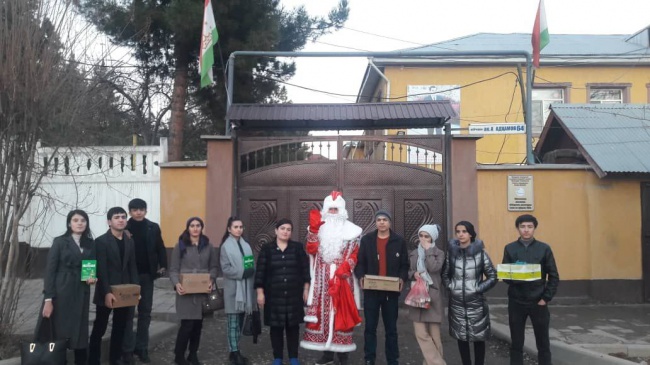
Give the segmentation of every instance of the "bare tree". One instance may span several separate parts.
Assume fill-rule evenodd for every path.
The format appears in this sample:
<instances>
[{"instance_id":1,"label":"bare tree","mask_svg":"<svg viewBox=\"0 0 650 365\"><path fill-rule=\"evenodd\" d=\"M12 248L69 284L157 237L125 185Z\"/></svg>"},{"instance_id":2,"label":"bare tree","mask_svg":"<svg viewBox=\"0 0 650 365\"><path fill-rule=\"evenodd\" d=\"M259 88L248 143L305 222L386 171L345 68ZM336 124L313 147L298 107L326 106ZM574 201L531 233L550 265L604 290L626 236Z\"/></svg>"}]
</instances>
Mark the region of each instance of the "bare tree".
<instances>
[{"instance_id":1,"label":"bare tree","mask_svg":"<svg viewBox=\"0 0 650 365\"><path fill-rule=\"evenodd\" d=\"M145 145L152 145L157 143L161 135L161 128L165 127L163 120L169 117L169 113L171 109L171 99L172 87L169 82L157 75L157 71L148 65L143 64L134 68L115 68L101 69L96 72L95 78L98 82L106 84L112 89L119 100L120 109L128 116L133 133L140 135Z\"/></svg>"},{"instance_id":2,"label":"bare tree","mask_svg":"<svg viewBox=\"0 0 650 365\"><path fill-rule=\"evenodd\" d=\"M86 104L87 85L80 81L79 75L88 72L71 66L74 51L79 52L74 46L83 43L80 39L86 36L86 30L75 21L70 2L63 0L0 0L0 259L0 336L9 332L14 319L21 281L17 279L16 271L22 263L18 262L19 225L37 191L45 172L48 161L38 161L36 153L39 141L48 130L68 130L70 134L75 135L75 125L93 107ZM51 141L52 145L63 146L67 144L60 141Z\"/></svg>"}]
</instances>

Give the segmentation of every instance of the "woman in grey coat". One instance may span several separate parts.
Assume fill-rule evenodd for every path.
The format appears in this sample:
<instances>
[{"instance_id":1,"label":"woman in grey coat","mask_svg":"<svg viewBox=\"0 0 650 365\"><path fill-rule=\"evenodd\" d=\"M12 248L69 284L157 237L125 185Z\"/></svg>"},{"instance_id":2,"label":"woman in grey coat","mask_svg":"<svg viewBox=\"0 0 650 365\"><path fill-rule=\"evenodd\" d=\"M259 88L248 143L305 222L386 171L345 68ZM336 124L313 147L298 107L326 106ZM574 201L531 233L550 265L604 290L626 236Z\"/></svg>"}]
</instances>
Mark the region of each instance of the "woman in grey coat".
<instances>
[{"instance_id":1,"label":"woman in grey coat","mask_svg":"<svg viewBox=\"0 0 650 365\"><path fill-rule=\"evenodd\" d=\"M477 239L474 227L470 222L462 221L455 225L456 238L450 241L442 273L443 284L449 291L449 302L448 315L450 336L458 340L458 345L463 365L471 365L469 342L474 342L475 365L483 365L485 356L485 341L490 337L490 327L489 310L484 294L496 284L497 280L496 272L488 255L484 250L483 242Z\"/></svg>"},{"instance_id":2,"label":"woman in grey coat","mask_svg":"<svg viewBox=\"0 0 650 365\"><path fill-rule=\"evenodd\" d=\"M175 363L181 365L200 365L197 354L200 342L203 318L202 306L207 298L207 294L186 294L180 281L180 275L184 273L209 273L211 281L210 290L216 279L217 269L217 253L210 243L208 237L203 234L204 223L199 217L191 217L186 223L186 228L179 238L179 242L173 249L169 274L176 291L176 308L177 316L181 321L177 336L175 347ZM185 351L189 348L189 356L185 359Z\"/></svg>"},{"instance_id":3,"label":"woman in grey coat","mask_svg":"<svg viewBox=\"0 0 650 365\"><path fill-rule=\"evenodd\" d=\"M42 312L42 318L50 318L54 329L55 340L68 339L70 348L74 350L75 360L75 365L83 365L87 363L89 317L90 285L94 285L97 279L93 278L81 281L82 260L96 260L95 244L90 230L88 215L82 210L73 210L67 216L67 230L63 235L55 238L48 254L46 272L44 280L44 300ZM37 330L43 320L39 318Z\"/></svg>"},{"instance_id":4,"label":"woman in grey coat","mask_svg":"<svg viewBox=\"0 0 650 365\"><path fill-rule=\"evenodd\" d=\"M231 365L246 365L247 359L241 355L238 347L244 316L252 312L255 303L254 290L254 273L255 273L253 252L250 246L243 238L243 224L240 218L234 217L229 217L220 248L220 263L224 279L224 304L228 327L227 334L230 354L229 358Z\"/></svg>"},{"instance_id":5,"label":"woman in grey coat","mask_svg":"<svg viewBox=\"0 0 650 365\"><path fill-rule=\"evenodd\" d=\"M409 278L415 281L420 277L427 285L429 295L431 299L429 309L409 307L409 319L413 321L415 336L421 349L424 358L423 365L446 365L443 356L443 350L440 332L443 311L441 294L441 272L445 258L445 253L434 244L439 235L440 227L436 225L424 225L418 231L419 242L418 247L409 254Z\"/></svg>"}]
</instances>

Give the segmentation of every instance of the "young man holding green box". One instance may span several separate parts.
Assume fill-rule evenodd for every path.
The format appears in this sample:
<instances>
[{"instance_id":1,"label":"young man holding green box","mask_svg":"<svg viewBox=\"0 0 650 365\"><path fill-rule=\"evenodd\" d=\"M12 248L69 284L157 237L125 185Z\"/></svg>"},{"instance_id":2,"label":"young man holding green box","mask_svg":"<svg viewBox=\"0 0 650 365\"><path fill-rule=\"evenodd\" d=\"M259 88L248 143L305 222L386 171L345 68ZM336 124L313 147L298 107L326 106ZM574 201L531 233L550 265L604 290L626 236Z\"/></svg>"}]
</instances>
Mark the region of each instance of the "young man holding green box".
<instances>
[{"instance_id":1,"label":"young man holding green box","mask_svg":"<svg viewBox=\"0 0 650 365\"><path fill-rule=\"evenodd\" d=\"M551 365L551 358L549 334L550 316L548 305L556 293L559 282L559 275L552 250L548 244L535 239L534 234L538 224L537 218L529 214L518 216L515 223L520 236L517 240L505 246L503 264L516 264L539 265L541 273L541 278L537 280L503 280L509 285L508 294L508 309L511 338L510 359L510 365L523 365L523 348L525 336L525 328L527 317L530 317L534 331L538 353L538 365Z\"/></svg>"}]
</instances>

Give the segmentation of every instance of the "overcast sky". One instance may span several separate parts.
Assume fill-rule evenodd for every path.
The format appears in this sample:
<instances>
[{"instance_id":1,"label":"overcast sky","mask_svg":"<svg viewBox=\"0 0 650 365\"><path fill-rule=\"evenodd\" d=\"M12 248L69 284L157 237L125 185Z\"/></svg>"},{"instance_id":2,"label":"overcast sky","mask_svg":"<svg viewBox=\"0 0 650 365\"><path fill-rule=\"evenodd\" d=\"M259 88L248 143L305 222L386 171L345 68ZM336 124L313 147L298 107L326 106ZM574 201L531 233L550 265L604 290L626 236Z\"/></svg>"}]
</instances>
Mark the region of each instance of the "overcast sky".
<instances>
[{"instance_id":1,"label":"overcast sky","mask_svg":"<svg viewBox=\"0 0 650 365\"><path fill-rule=\"evenodd\" d=\"M539 0L390 0L349 0L350 14L344 29L321 38L315 43L309 43L303 51L345 52L350 51L390 51L430 44L480 32L507 33L531 33ZM632 34L650 25L650 0L545 0L547 21L552 43L554 34ZM297 60L297 74L290 82L294 84L349 96L337 97L288 86L289 96L292 101L298 103L331 103L354 102L367 64L367 59L319 59L303 58ZM337 0L282 0L283 5L290 8L304 4L311 15L324 15L337 4ZM366 33L399 39L399 41L372 35ZM212 0L216 7L219 0Z\"/></svg>"}]
</instances>

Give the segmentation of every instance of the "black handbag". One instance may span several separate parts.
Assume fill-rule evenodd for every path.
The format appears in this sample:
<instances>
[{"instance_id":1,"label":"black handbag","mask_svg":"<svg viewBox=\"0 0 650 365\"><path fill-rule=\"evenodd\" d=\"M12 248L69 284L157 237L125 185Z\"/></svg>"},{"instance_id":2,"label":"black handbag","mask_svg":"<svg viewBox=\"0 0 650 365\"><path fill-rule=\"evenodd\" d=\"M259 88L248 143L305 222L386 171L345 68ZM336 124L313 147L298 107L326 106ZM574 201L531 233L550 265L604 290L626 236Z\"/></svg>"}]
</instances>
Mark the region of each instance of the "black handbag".
<instances>
[{"instance_id":1,"label":"black handbag","mask_svg":"<svg viewBox=\"0 0 650 365\"><path fill-rule=\"evenodd\" d=\"M66 360L67 340L55 340L53 324L52 320L47 318L42 318L40 324L33 342L25 343L21 343L21 365L66 365ZM50 328L49 333L50 341L39 341L41 331L45 322L47 322Z\"/></svg>"},{"instance_id":2,"label":"black handbag","mask_svg":"<svg viewBox=\"0 0 650 365\"><path fill-rule=\"evenodd\" d=\"M216 283L213 283L212 290L209 294L207 294L202 307L203 314L211 314L218 310L224 309L224 304L225 306L223 295L223 289L219 289Z\"/></svg>"},{"instance_id":3,"label":"black handbag","mask_svg":"<svg viewBox=\"0 0 650 365\"><path fill-rule=\"evenodd\" d=\"M246 314L244 318L242 329L242 335L247 336L253 336L253 343L256 344L257 342L257 337L262 333L261 315L258 307L249 314Z\"/></svg>"}]
</instances>

